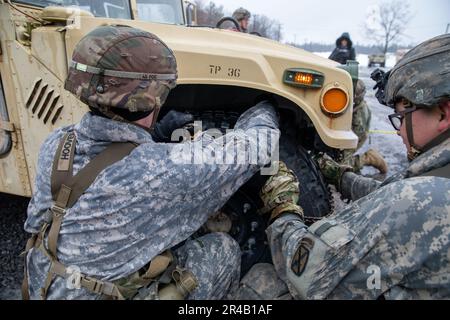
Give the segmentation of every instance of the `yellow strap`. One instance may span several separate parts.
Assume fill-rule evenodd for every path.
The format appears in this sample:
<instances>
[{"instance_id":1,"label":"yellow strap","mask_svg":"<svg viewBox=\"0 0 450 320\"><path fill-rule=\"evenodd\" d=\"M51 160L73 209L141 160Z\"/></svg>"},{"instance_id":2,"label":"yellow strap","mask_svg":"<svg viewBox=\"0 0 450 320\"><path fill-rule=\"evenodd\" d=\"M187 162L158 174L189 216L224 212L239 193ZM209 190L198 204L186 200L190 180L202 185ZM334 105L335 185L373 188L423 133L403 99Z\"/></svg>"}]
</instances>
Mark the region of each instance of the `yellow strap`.
<instances>
[{"instance_id":1,"label":"yellow strap","mask_svg":"<svg viewBox=\"0 0 450 320\"><path fill-rule=\"evenodd\" d=\"M397 135L398 133L397 131L387 130L369 130L369 133L378 134L376 133L381 134L390 134Z\"/></svg>"}]
</instances>

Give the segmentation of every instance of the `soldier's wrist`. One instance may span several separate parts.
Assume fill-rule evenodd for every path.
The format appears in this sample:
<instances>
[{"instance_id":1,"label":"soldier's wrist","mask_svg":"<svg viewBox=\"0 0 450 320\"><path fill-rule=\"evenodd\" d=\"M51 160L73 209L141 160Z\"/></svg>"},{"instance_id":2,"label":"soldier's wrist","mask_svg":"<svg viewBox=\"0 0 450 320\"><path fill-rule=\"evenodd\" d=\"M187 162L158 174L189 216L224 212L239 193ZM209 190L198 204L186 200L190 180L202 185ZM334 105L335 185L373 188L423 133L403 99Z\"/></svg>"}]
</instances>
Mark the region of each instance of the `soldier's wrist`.
<instances>
[{"instance_id":1,"label":"soldier's wrist","mask_svg":"<svg viewBox=\"0 0 450 320\"><path fill-rule=\"evenodd\" d=\"M341 185L342 187L342 180L345 173L349 172L353 172L352 168L350 167L345 166L341 167L341 171L338 177L334 183L333 183L338 191L340 192L342 190Z\"/></svg>"},{"instance_id":2,"label":"soldier's wrist","mask_svg":"<svg viewBox=\"0 0 450 320\"><path fill-rule=\"evenodd\" d=\"M284 203L286 204L281 204L272 210L269 220L269 225L282 216L286 215L287 214L294 214L298 216L303 222L304 220L304 215L303 210L299 205L291 203Z\"/></svg>"}]
</instances>

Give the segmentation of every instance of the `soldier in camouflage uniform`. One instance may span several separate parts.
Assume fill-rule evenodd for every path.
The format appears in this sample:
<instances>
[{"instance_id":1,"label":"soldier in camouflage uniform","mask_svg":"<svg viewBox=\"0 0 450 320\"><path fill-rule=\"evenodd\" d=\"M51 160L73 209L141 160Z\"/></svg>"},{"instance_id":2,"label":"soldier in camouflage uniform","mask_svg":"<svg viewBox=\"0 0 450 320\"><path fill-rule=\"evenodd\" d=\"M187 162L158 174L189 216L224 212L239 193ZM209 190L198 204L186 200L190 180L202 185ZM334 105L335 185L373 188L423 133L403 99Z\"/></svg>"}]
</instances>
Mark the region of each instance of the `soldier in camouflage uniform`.
<instances>
[{"instance_id":1,"label":"soldier in camouflage uniform","mask_svg":"<svg viewBox=\"0 0 450 320\"><path fill-rule=\"evenodd\" d=\"M266 208L272 209L271 222L267 230L274 265L279 278L286 282L293 297L303 299L435 299L450 298L449 231L450 227L450 34L428 40L410 51L378 84L379 90L377 94L381 101L397 111L389 116L394 126L405 142L411 162L409 168L380 184L368 178L361 178L330 159L321 163L321 167L335 173L342 190L355 201L341 211L333 214L307 227L303 222L302 209L297 207L298 182L292 171L280 168L279 173L270 180L270 188L264 187L261 196ZM253 291L268 292L267 285L277 282L254 277ZM246 288L242 283L240 291ZM279 292L278 286L274 291Z\"/></svg>"},{"instance_id":2,"label":"soldier in camouflage uniform","mask_svg":"<svg viewBox=\"0 0 450 320\"><path fill-rule=\"evenodd\" d=\"M240 31L246 33L248 33L248 30L249 20L251 17L251 13L247 10L244 8L240 7L233 12L232 16L239 24L241 30ZM238 31L237 29L233 28L233 30Z\"/></svg>"},{"instance_id":3,"label":"soldier in camouflage uniform","mask_svg":"<svg viewBox=\"0 0 450 320\"><path fill-rule=\"evenodd\" d=\"M234 127L240 131L227 134L226 142L212 139L200 139L178 144L156 143L147 129L154 126L159 109L176 82L177 74L175 57L172 51L153 34L127 26L102 26L93 30L81 40L75 49L65 87L90 107L91 112L85 114L79 123L57 129L45 141L40 150L34 194L29 205L25 230L43 238L39 247L32 242L27 245L25 295L33 299L103 299L107 287L120 298L150 299L158 298L158 278L152 276L144 277L156 259L169 248L177 259L176 270L187 270L196 284L187 291L189 299L224 299L236 291L240 275L240 249L236 241L225 233L211 233L197 239L189 239L250 177L269 161L270 154L261 154L256 164L250 161L250 156L228 164L204 163L185 163L176 157L181 147L186 152L180 156L190 156L193 150L203 150L215 144L215 150L255 149L256 139L248 133L252 130L268 132L278 139L278 119L273 106L267 102L262 102L242 114ZM63 136L69 132L75 134L73 169L75 174L94 161L94 157L114 143L131 142L136 146L127 156L102 170L73 206L66 210L61 224L55 257L49 255L50 235L39 233L50 218L52 226L57 216L49 217L46 213L54 207L51 178L55 152ZM171 131L189 120L172 113L167 121L160 123L160 136L167 137ZM57 262L63 265L64 272L50 274ZM166 278L175 275L164 271Z\"/></svg>"},{"instance_id":4,"label":"soldier in camouflage uniform","mask_svg":"<svg viewBox=\"0 0 450 320\"><path fill-rule=\"evenodd\" d=\"M379 170L384 175L387 171L387 165L383 157L374 149L370 149L362 154L355 155L354 153L361 148L361 147L367 140L369 133L371 117L371 112L364 98L366 90L365 86L362 80L358 80L355 91L354 100L354 104L352 122L352 130L358 137L358 143L356 149L347 149L342 152L342 164L352 167L355 172L359 172L365 165L372 166Z\"/></svg>"}]
</instances>

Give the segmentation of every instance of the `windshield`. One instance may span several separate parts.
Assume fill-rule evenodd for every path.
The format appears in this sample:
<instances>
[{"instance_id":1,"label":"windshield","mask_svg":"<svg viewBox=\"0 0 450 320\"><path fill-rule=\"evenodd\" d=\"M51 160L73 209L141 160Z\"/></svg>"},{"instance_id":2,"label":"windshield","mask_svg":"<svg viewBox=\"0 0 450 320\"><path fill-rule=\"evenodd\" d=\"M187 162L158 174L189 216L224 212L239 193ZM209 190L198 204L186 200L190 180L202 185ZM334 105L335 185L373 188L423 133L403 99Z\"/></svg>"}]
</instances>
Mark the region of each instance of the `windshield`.
<instances>
[{"instance_id":1,"label":"windshield","mask_svg":"<svg viewBox=\"0 0 450 320\"><path fill-rule=\"evenodd\" d=\"M21 0L19 1L14 1L14 2L33 5L34 6L44 7L51 6L59 6L74 7L82 9L91 12L94 16L99 17L103 17L121 19L131 19L131 12L128 0L109 0L105 1L93 0Z\"/></svg>"},{"instance_id":2,"label":"windshield","mask_svg":"<svg viewBox=\"0 0 450 320\"><path fill-rule=\"evenodd\" d=\"M144 21L161 23L174 24L184 24L183 8L180 0L136 0L137 6L138 15L139 19Z\"/></svg>"}]
</instances>

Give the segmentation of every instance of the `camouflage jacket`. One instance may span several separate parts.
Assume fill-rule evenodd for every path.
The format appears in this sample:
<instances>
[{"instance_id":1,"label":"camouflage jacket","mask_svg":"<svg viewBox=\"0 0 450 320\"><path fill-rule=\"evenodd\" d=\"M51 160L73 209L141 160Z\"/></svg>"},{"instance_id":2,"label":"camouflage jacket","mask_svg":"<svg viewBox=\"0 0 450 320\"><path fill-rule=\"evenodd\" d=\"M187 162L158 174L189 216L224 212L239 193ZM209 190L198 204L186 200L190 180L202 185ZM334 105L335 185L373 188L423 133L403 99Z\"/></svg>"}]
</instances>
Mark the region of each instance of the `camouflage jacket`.
<instances>
[{"instance_id":1,"label":"camouflage jacket","mask_svg":"<svg viewBox=\"0 0 450 320\"><path fill-rule=\"evenodd\" d=\"M67 267L75 267L83 273L104 280L115 281L140 269L159 253L178 244L189 237L236 192L240 186L269 161L270 153L260 153L257 159L240 155L239 163L230 152L237 149L249 153L249 149L256 150L257 140L253 133L272 134L272 143L277 144L279 135L277 115L270 104L263 102L244 113L237 121L234 132L215 139L205 134L205 138L178 144L155 143L148 132L137 126L92 115L87 113L78 124L58 129L47 138L40 150L34 194L28 208L28 217L25 223L25 231L32 233L37 233L43 222L43 214L52 204L50 181L53 158L60 140L65 132L73 130L77 138L74 162L74 175L110 143L130 141L140 144L127 157L103 170L93 183L66 214L62 223L57 250L58 259ZM49 265L48 259L38 250L32 248L27 257L30 292L31 299L39 299L39 289L43 286ZM84 289L68 289L64 279L57 277L48 291L48 299L94 299L98 296L89 293ZM222 151L225 156L231 156L231 164L222 164L218 161L189 162L193 153L205 150L212 154Z\"/></svg>"},{"instance_id":2,"label":"camouflage jacket","mask_svg":"<svg viewBox=\"0 0 450 320\"><path fill-rule=\"evenodd\" d=\"M375 299L379 298L394 299L429 299L450 298L450 266L448 253L450 249L449 235L450 225L450 179L420 176L425 172L444 166L450 162L449 140L414 160L406 171L392 178L370 194L352 203L341 211L321 220L308 227L295 215L289 214L277 219L267 230L274 264L278 274L288 285L293 297L305 299Z\"/></svg>"},{"instance_id":3,"label":"camouflage jacket","mask_svg":"<svg viewBox=\"0 0 450 320\"><path fill-rule=\"evenodd\" d=\"M399 180L423 175L432 170L443 167L450 163L450 140L447 140L439 145L429 150L411 162L407 169L402 172L395 174L388 178L384 182L380 182L372 178L366 177L350 172L345 172L341 179L341 193L346 199L356 200L372 192L380 187Z\"/></svg>"}]
</instances>

